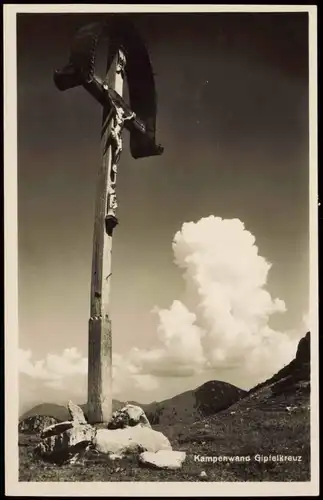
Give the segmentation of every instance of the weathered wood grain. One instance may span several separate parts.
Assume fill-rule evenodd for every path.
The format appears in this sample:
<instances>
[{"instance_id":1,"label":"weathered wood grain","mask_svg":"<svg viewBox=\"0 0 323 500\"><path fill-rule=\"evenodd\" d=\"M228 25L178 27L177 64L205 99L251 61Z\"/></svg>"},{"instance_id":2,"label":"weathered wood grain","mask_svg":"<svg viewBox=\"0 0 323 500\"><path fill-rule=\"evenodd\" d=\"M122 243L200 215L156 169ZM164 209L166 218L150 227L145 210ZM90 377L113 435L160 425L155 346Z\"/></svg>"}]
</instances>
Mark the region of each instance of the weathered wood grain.
<instances>
[{"instance_id":1,"label":"weathered wood grain","mask_svg":"<svg viewBox=\"0 0 323 500\"><path fill-rule=\"evenodd\" d=\"M111 178L112 152L110 142L111 127L113 116L110 109L104 108L103 113L101 141L102 161L98 174L95 210L91 287L91 302L89 326L88 373L88 423L99 423L106 422L110 419L112 411L112 332L110 316L111 261L112 255L112 232L108 235L105 229L105 218L108 202L109 185ZM108 84L121 96L123 92L123 77L116 70L118 60L117 55L107 73Z\"/></svg>"}]
</instances>

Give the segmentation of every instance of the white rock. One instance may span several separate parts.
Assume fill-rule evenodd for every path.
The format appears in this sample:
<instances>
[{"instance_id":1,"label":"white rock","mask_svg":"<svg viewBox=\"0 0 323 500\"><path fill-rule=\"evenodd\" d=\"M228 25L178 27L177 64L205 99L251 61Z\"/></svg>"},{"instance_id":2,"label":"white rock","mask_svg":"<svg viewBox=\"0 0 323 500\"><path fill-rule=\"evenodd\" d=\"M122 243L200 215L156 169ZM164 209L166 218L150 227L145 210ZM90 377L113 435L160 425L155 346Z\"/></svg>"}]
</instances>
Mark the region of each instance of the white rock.
<instances>
[{"instance_id":1,"label":"white rock","mask_svg":"<svg viewBox=\"0 0 323 500\"><path fill-rule=\"evenodd\" d=\"M201 471L200 476L202 478L206 478L207 477L207 473L205 471Z\"/></svg>"},{"instance_id":2,"label":"white rock","mask_svg":"<svg viewBox=\"0 0 323 500\"><path fill-rule=\"evenodd\" d=\"M135 405L128 404L120 409L115 411L112 415L111 419L108 425L108 429L122 429L122 428L135 426L140 424L142 426L146 427L151 428L149 421L142 408Z\"/></svg>"},{"instance_id":3,"label":"white rock","mask_svg":"<svg viewBox=\"0 0 323 500\"><path fill-rule=\"evenodd\" d=\"M150 428L137 425L138 426L112 430L108 429L98 429L93 440L93 445L95 449L101 453L108 454L112 459L119 458L127 454L140 453L144 451L156 452L160 450L172 450L171 445L167 437L161 433Z\"/></svg>"},{"instance_id":4,"label":"white rock","mask_svg":"<svg viewBox=\"0 0 323 500\"><path fill-rule=\"evenodd\" d=\"M69 401L68 404L68 410L70 414L72 421L82 424L87 424L87 422L85 418L83 410L77 405L75 404L71 401Z\"/></svg>"},{"instance_id":5,"label":"white rock","mask_svg":"<svg viewBox=\"0 0 323 500\"><path fill-rule=\"evenodd\" d=\"M149 466L155 468L173 469L177 469L181 468L186 456L186 452L177 451L165 450L161 450L154 453L148 451L141 453L139 457L139 461L141 464Z\"/></svg>"},{"instance_id":6,"label":"white rock","mask_svg":"<svg viewBox=\"0 0 323 500\"><path fill-rule=\"evenodd\" d=\"M150 428L151 428L151 426L145 413L141 407L129 404L124 407L124 411L128 413L130 420L131 423L136 423L141 424Z\"/></svg>"}]
</instances>

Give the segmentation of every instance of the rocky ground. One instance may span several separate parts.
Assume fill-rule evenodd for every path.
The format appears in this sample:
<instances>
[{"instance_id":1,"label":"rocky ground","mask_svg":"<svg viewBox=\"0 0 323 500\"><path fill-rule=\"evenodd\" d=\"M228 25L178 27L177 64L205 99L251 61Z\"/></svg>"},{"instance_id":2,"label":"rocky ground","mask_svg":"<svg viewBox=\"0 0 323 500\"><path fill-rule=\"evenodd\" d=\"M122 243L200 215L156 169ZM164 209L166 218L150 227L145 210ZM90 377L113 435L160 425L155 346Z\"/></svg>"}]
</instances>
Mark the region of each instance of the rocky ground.
<instances>
[{"instance_id":1,"label":"rocky ground","mask_svg":"<svg viewBox=\"0 0 323 500\"><path fill-rule=\"evenodd\" d=\"M218 481L306 481L310 479L309 472L310 441L309 430L309 412L305 407L291 414L283 410L269 411L254 409L249 412L221 415L187 428L176 429L176 427L162 428L155 426L154 428L161 431L169 438L174 449L187 452L187 458L181 469L173 471L143 468L136 459L121 459L113 463L104 455L100 455L90 452L84 456L84 463L69 464L60 466L46 462L33 456L33 450L39 439L36 435L21 434L19 443L20 461L20 481L175 481L197 481L201 480ZM206 463L195 461L193 456L248 455L252 457L256 454L268 455L272 454L301 455L302 462L267 463L252 461L248 463ZM207 477L200 476L202 471L206 471Z\"/></svg>"},{"instance_id":2,"label":"rocky ground","mask_svg":"<svg viewBox=\"0 0 323 500\"><path fill-rule=\"evenodd\" d=\"M310 392L309 369L309 333L301 342L295 360L269 380L253 389L244 397L228 408L213 415L209 415L192 423L175 422L171 425L157 424L151 427L167 436L174 450L186 452L186 459L181 468L174 470L156 469L139 464L139 455L135 454L129 458L110 460L107 455L90 450L85 453L80 462L60 465L48 462L34 455L35 446L40 440L39 433L31 432L20 432L19 437L20 469L19 474L20 481L195 481L310 481L310 413L309 402ZM239 461L234 457L245 457Z\"/></svg>"}]
</instances>

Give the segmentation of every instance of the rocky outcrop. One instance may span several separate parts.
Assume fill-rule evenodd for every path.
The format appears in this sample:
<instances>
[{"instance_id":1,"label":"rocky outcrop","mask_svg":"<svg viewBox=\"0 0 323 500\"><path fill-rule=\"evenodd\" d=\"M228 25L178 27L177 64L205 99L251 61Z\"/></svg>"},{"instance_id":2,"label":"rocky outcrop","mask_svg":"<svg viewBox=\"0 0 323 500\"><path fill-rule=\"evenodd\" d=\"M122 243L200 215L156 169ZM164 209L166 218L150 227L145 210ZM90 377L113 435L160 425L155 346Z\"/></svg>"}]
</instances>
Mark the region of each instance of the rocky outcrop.
<instances>
[{"instance_id":1,"label":"rocky outcrop","mask_svg":"<svg viewBox=\"0 0 323 500\"><path fill-rule=\"evenodd\" d=\"M41 441L34 451L44 459L57 462L75 462L90 448L96 452L108 455L110 459L121 458L128 455L138 454L147 451L155 453L161 450L172 450L169 439L161 433L152 429L145 414L141 408L135 405L127 405L113 415L111 422L114 429L97 429L86 422L82 409L71 402L67 406L73 420L52 424L41 431Z\"/></svg>"},{"instance_id":2,"label":"rocky outcrop","mask_svg":"<svg viewBox=\"0 0 323 500\"><path fill-rule=\"evenodd\" d=\"M109 455L111 459L120 458L130 454L137 454L145 451L156 452L162 450L172 450L171 444L165 435L148 427L144 427L139 424L137 426L120 429L98 429L93 441L93 446L96 451Z\"/></svg>"},{"instance_id":3,"label":"rocky outcrop","mask_svg":"<svg viewBox=\"0 0 323 500\"><path fill-rule=\"evenodd\" d=\"M76 455L78 455L89 447L92 442L95 435L95 428L88 424L78 424L77 421L74 425L72 422L72 427L65 430L61 431L61 425L60 423L56 429L52 426L51 432L48 436L45 429L45 436L37 446L35 451L44 458L54 461L63 462L67 461ZM57 434L52 432L56 430Z\"/></svg>"},{"instance_id":4,"label":"rocky outcrop","mask_svg":"<svg viewBox=\"0 0 323 500\"><path fill-rule=\"evenodd\" d=\"M68 404L68 410L72 419L68 421L53 424L43 429L40 436L42 440L36 447L35 452L43 458L58 462L74 461L83 453L88 449L92 442L96 433L96 429L87 423L81 408L70 401Z\"/></svg>"},{"instance_id":5,"label":"rocky outcrop","mask_svg":"<svg viewBox=\"0 0 323 500\"><path fill-rule=\"evenodd\" d=\"M309 332L299 341L295 357L291 362L287 364L271 377L252 388L245 397L234 405L230 407L230 414L245 412L256 409L268 410L283 410L290 414L296 411L309 410L310 406L310 334Z\"/></svg>"},{"instance_id":6,"label":"rocky outcrop","mask_svg":"<svg viewBox=\"0 0 323 500\"><path fill-rule=\"evenodd\" d=\"M18 429L20 433L31 433L35 434L40 433L47 427L60 422L56 418L49 416L36 415L36 416L27 417L19 422Z\"/></svg>"},{"instance_id":7,"label":"rocky outcrop","mask_svg":"<svg viewBox=\"0 0 323 500\"><path fill-rule=\"evenodd\" d=\"M296 354L296 360L300 363L309 363L310 361L310 332L307 332L306 334L299 342Z\"/></svg>"},{"instance_id":8,"label":"rocky outcrop","mask_svg":"<svg viewBox=\"0 0 323 500\"><path fill-rule=\"evenodd\" d=\"M160 469L168 469L173 470L181 468L184 461L186 457L186 453L179 451L161 450L154 453L150 452L144 452L140 454L139 459L139 463L144 466Z\"/></svg>"},{"instance_id":9,"label":"rocky outcrop","mask_svg":"<svg viewBox=\"0 0 323 500\"><path fill-rule=\"evenodd\" d=\"M263 388L271 386L273 392L277 393L280 392L295 391L295 388L302 388L306 391L309 391L310 373L310 332L306 332L308 333L299 341L295 358L270 378L259 384L249 391L248 395L256 392Z\"/></svg>"},{"instance_id":10,"label":"rocky outcrop","mask_svg":"<svg viewBox=\"0 0 323 500\"><path fill-rule=\"evenodd\" d=\"M145 427L151 428L149 421L142 408L138 406L130 404L127 405L113 413L110 421L108 424L108 429L120 429L128 427L133 427L139 424Z\"/></svg>"}]
</instances>

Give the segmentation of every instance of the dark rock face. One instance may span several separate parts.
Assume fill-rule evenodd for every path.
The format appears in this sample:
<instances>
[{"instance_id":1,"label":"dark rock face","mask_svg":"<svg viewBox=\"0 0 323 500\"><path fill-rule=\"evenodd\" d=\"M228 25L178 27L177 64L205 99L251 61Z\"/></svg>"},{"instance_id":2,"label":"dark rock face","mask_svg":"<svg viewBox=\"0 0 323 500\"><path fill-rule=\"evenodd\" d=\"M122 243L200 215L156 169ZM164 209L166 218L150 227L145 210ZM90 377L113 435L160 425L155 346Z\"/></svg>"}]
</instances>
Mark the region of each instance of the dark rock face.
<instances>
[{"instance_id":1,"label":"dark rock face","mask_svg":"<svg viewBox=\"0 0 323 500\"><path fill-rule=\"evenodd\" d=\"M265 386L273 385L272 390L277 392L282 391L294 391L296 384L298 387L299 382L303 382L303 386L309 388L309 384L304 384L304 382L310 382L310 332L306 332L308 333L300 340L295 358L287 365L285 366L269 379L250 390L248 394L255 392Z\"/></svg>"},{"instance_id":2,"label":"dark rock face","mask_svg":"<svg viewBox=\"0 0 323 500\"><path fill-rule=\"evenodd\" d=\"M34 434L37 433L41 433L45 428L60 422L55 418L50 416L38 415L34 416L28 417L19 422L18 429L20 433L30 433Z\"/></svg>"},{"instance_id":3,"label":"dark rock face","mask_svg":"<svg viewBox=\"0 0 323 500\"><path fill-rule=\"evenodd\" d=\"M231 411L241 410L254 407L265 410L274 409L284 409L290 406L300 407L305 408L309 408L310 384L310 333L308 332L299 342L295 358L270 378L251 389L242 400L230 408Z\"/></svg>"},{"instance_id":4,"label":"dark rock face","mask_svg":"<svg viewBox=\"0 0 323 500\"><path fill-rule=\"evenodd\" d=\"M300 363L310 363L310 332L307 332L305 336L300 341L298 345L298 347L296 355L296 360Z\"/></svg>"}]
</instances>

